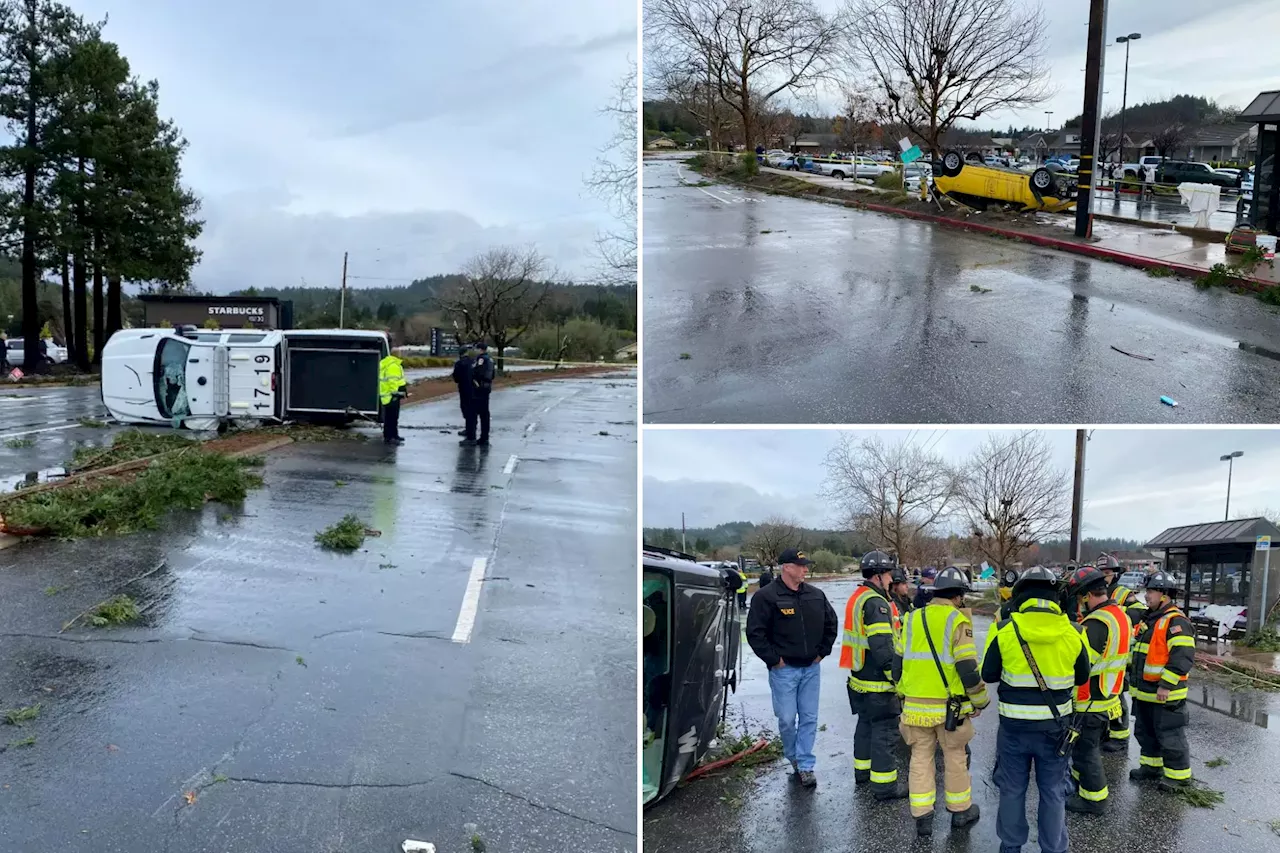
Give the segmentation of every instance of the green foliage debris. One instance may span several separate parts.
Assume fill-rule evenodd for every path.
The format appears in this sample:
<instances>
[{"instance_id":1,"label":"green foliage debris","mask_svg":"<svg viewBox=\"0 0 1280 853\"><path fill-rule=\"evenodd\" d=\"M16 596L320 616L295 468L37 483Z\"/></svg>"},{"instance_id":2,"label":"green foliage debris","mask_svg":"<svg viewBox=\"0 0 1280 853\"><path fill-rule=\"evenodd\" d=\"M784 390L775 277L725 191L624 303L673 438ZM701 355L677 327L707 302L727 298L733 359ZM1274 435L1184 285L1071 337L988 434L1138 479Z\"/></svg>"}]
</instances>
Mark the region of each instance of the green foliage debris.
<instances>
[{"instance_id":1,"label":"green foliage debris","mask_svg":"<svg viewBox=\"0 0 1280 853\"><path fill-rule=\"evenodd\" d=\"M325 549L350 552L356 550L363 544L366 534L366 526L355 514L349 514L338 522L319 532L315 536L315 541Z\"/></svg>"},{"instance_id":2,"label":"green foliage debris","mask_svg":"<svg viewBox=\"0 0 1280 853\"><path fill-rule=\"evenodd\" d=\"M12 449L28 448L34 446L35 439L27 437L10 438L5 441L5 446Z\"/></svg>"},{"instance_id":3,"label":"green foliage debris","mask_svg":"<svg viewBox=\"0 0 1280 853\"><path fill-rule=\"evenodd\" d=\"M130 429L117 434L109 447L82 446L75 449L71 468L76 471L95 470L180 449L198 447L198 443L179 434L146 432L136 429Z\"/></svg>"},{"instance_id":4,"label":"green foliage debris","mask_svg":"<svg viewBox=\"0 0 1280 853\"><path fill-rule=\"evenodd\" d=\"M107 423L103 421L93 418L83 417L78 420L79 426L87 428L103 428L107 427Z\"/></svg>"},{"instance_id":5,"label":"green foliage debris","mask_svg":"<svg viewBox=\"0 0 1280 853\"><path fill-rule=\"evenodd\" d=\"M52 596L57 594L62 591L63 588L61 587L50 585L45 588L43 592L47 596Z\"/></svg>"},{"instance_id":6,"label":"green foliage debris","mask_svg":"<svg viewBox=\"0 0 1280 853\"><path fill-rule=\"evenodd\" d=\"M1217 757L1205 762L1206 767L1213 768L1224 766L1230 763L1229 760L1222 757Z\"/></svg>"},{"instance_id":7,"label":"green foliage debris","mask_svg":"<svg viewBox=\"0 0 1280 853\"><path fill-rule=\"evenodd\" d=\"M1146 270L1147 274L1151 277L1160 278L1170 277L1174 275L1174 271L1168 267L1154 266L1156 267L1151 267Z\"/></svg>"},{"instance_id":8,"label":"green foliage debris","mask_svg":"<svg viewBox=\"0 0 1280 853\"><path fill-rule=\"evenodd\" d=\"M969 291L982 294L991 292L991 289L982 287L976 284L972 284Z\"/></svg>"},{"instance_id":9,"label":"green foliage debris","mask_svg":"<svg viewBox=\"0 0 1280 853\"><path fill-rule=\"evenodd\" d=\"M96 627L125 624L135 621L141 616L136 603L131 597L124 595L117 595L100 604L91 611L89 618L90 624Z\"/></svg>"},{"instance_id":10,"label":"green foliage debris","mask_svg":"<svg viewBox=\"0 0 1280 853\"><path fill-rule=\"evenodd\" d=\"M1218 804L1224 802L1224 796L1222 792L1209 788L1196 780L1192 780L1188 786L1175 789L1173 794L1190 805L1197 807L1213 809Z\"/></svg>"},{"instance_id":11,"label":"green foliage debris","mask_svg":"<svg viewBox=\"0 0 1280 853\"><path fill-rule=\"evenodd\" d=\"M1273 628L1268 627L1250 632L1240 641L1240 645L1248 647L1253 650L1263 652L1280 652L1280 632Z\"/></svg>"},{"instance_id":12,"label":"green foliage debris","mask_svg":"<svg viewBox=\"0 0 1280 853\"><path fill-rule=\"evenodd\" d=\"M38 703L31 706L7 710L3 712L3 718L7 724L15 726L20 726L25 723L34 720L39 716L42 706Z\"/></svg>"},{"instance_id":13,"label":"green foliage debris","mask_svg":"<svg viewBox=\"0 0 1280 853\"><path fill-rule=\"evenodd\" d=\"M21 748L34 746L36 742L36 738L33 734L28 737L8 742L8 748Z\"/></svg>"}]
</instances>

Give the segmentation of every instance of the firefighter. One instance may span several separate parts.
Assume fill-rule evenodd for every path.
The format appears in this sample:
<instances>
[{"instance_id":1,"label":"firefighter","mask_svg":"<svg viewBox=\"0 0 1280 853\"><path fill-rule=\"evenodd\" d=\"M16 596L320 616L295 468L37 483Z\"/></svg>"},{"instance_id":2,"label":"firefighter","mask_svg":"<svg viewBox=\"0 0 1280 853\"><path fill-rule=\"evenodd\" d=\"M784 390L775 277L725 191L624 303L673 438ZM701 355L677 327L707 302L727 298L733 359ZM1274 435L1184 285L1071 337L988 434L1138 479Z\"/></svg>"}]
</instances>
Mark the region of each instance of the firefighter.
<instances>
[{"instance_id":1,"label":"firefighter","mask_svg":"<svg viewBox=\"0 0 1280 853\"><path fill-rule=\"evenodd\" d=\"M939 746L943 755L946 810L952 814L952 830L963 828L979 820L979 808L972 800L967 748L974 734L971 721L989 703L980 677L971 619L961 608L970 589L964 573L950 566L936 576L933 599L925 607L907 614L903 623L901 663L896 665L894 674L904 703L899 728L905 742L912 748L909 776L910 806L918 837L932 834L936 797L935 752Z\"/></svg>"},{"instance_id":2,"label":"firefighter","mask_svg":"<svg viewBox=\"0 0 1280 853\"><path fill-rule=\"evenodd\" d=\"M915 609L907 577L902 568L894 569L890 591L890 602L897 607L899 617L904 618L910 612Z\"/></svg>"},{"instance_id":3,"label":"firefighter","mask_svg":"<svg viewBox=\"0 0 1280 853\"><path fill-rule=\"evenodd\" d=\"M1132 624L1136 624L1135 609L1145 610L1145 602L1129 588L1120 585L1119 580L1122 570L1120 563L1113 555L1101 554L1097 561L1097 568L1102 571L1106 579L1110 599L1117 605L1126 611ZM1127 669L1125 675L1126 681L1125 690L1120 693L1120 716L1112 718L1109 723L1108 735L1102 747L1106 753L1127 752L1129 740L1131 734L1129 701L1127 693L1128 686L1127 681Z\"/></svg>"},{"instance_id":4,"label":"firefighter","mask_svg":"<svg viewBox=\"0 0 1280 853\"><path fill-rule=\"evenodd\" d=\"M861 557L860 566L864 581L849 598L846 605L839 666L850 671L847 689L851 710L857 717L854 740L855 784L870 783L875 798L882 801L905 798L908 790L899 782L895 753L899 704L892 675L900 654L900 617L887 595L896 565L895 559L882 551L872 551Z\"/></svg>"},{"instance_id":5,"label":"firefighter","mask_svg":"<svg viewBox=\"0 0 1280 853\"><path fill-rule=\"evenodd\" d=\"M747 594L749 585L749 581L745 573L739 573L740 583L736 590L737 600L738 606L741 611L747 609Z\"/></svg>"},{"instance_id":6,"label":"firefighter","mask_svg":"<svg viewBox=\"0 0 1280 853\"><path fill-rule=\"evenodd\" d=\"M1136 722L1136 735L1140 748L1140 766L1130 771L1132 780L1159 780L1161 790L1171 790L1188 786L1191 778L1189 746L1186 735L1187 713L1186 703L1188 675L1194 663L1194 633L1191 623L1171 599L1180 588L1171 574L1161 571L1147 577L1145 595L1149 609L1142 621L1132 657L1129 678L1134 701L1133 712Z\"/></svg>"},{"instance_id":7,"label":"firefighter","mask_svg":"<svg viewBox=\"0 0 1280 853\"><path fill-rule=\"evenodd\" d=\"M1066 780L1068 776L1067 728L1073 709L1073 689L1088 683L1090 676L1089 656L1078 628L1064 615L1056 599L1057 578L1049 569L1037 566L1023 572L1013 587L1011 602L1016 605L1007 619L1003 619L990 630L982 664L982 680L998 684L999 721L995 778L1000 795L996 829L1003 850L1020 850L1028 839L1029 829L1026 813L1026 797L1034 761L1039 799L1037 814L1038 840L1042 853L1067 853L1068 839L1065 822Z\"/></svg>"},{"instance_id":8,"label":"firefighter","mask_svg":"<svg viewBox=\"0 0 1280 853\"><path fill-rule=\"evenodd\" d=\"M1102 762L1102 747L1111 721L1119 717L1132 636L1132 625L1125 611L1109 596L1106 577L1100 569L1085 566L1077 570L1067 585L1072 596L1083 599L1085 614L1082 627L1091 663L1091 675L1089 683L1078 688L1074 704L1079 730L1072 752L1072 777L1077 783L1075 791L1067 797L1066 806L1069 811L1103 815L1109 792Z\"/></svg>"}]
</instances>

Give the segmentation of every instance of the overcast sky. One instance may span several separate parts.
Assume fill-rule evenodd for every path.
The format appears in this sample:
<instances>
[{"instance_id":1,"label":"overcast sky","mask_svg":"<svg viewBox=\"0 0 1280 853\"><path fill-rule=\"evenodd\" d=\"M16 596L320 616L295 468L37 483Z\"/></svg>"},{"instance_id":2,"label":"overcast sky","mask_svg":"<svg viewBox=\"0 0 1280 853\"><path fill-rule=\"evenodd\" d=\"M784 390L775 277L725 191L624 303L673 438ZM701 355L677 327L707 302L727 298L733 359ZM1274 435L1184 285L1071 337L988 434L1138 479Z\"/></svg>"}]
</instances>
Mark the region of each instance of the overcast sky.
<instances>
[{"instance_id":1,"label":"overcast sky","mask_svg":"<svg viewBox=\"0 0 1280 853\"><path fill-rule=\"evenodd\" d=\"M911 440L925 445L955 464L962 461L981 445L993 431L984 429L925 429L914 430L645 430L643 453L643 522L646 527L679 527L683 510L688 527L710 527L730 521L761 521L772 515L792 516L811 528L838 524L821 496L825 475L824 458L844 432L858 437L879 434L887 442ZM1168 527L1222 519L1225 506L1228 466L1219 457L1240 449L1245 455L1235 461L1232 485L1232 513L1280 506L1280 430L1098 430L1093 431L1086 453L1084 531L1089 536L1148 539ZM1074 459L1075 430L1046 430L1058 465L1069 473Z\"/></svg>"},{"instance_id":2,"label":"overcast sky","mask_svg":"<svg viewBox=\"0 0 1280 853\"><path fill-rule=\"evenodd\" d=\"M1124 46L1113 43L1116 36L1138 32L1142 37L1130 49L1128 104L1163 99L1175 94L1198 94L1217 100L1220 105L1243 107L1261 91L1280 88L1280 68L1273 42L1261 34L1280 34L1280 1L1268 0L1109 0L1105 60L1103 111L1120 110L1124 76ZM1053 110L1053 127L1081 113L1089 4L1086 0L1056 0L1043 3L1049 34L1047 52L1055 94L1051 101L1019 113L994 113L979 122L982 127L1045 126L1045 110ZM830 11L841 7L846 0L816 0L820 8ZM839 107L834 100L826 108Z\"/></svg>"},{"instance_id":3,"label":"overcast sky","mask_svg":"<svg viewBox=\"0 0 1280 853\"><path fill-rule=\"evenodd\" d=\"M193 275L197 287L220 292L245 286L337 285L345 249L351 252L350 274L391 280L353 279L352 284L392 283L456 270L468 257L494 244L536 244L570 275L583 276L593 268L594 236L615 226L606 206L584 192L583 178L614 131L612 119L599 114L637 53L636 0L381 0L373 4L354 0L224 0L215 4L166 0L70 0L71 6L93 20L110 14L106 36L119 44L138 76L160 80L161 113L175 120L191 143L184 164L186 182L204 199L204 259Z\"/></svg>"}]
</instances>

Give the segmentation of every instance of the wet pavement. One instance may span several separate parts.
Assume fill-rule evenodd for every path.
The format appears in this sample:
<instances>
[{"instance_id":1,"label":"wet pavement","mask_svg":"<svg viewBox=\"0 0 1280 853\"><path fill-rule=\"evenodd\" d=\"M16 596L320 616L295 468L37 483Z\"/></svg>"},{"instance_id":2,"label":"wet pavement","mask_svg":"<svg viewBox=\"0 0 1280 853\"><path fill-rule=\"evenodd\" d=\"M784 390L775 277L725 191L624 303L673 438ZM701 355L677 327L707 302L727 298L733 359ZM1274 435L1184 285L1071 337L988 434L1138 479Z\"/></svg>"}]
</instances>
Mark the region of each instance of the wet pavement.
<instances>
[{"instance_id":1,"label":"wet pavement","mask_svg":"<svg viewBox=\"0 0 1280 853\"><path fill-rule=\"evenodd\" d=\"M494 445L488 450L459 447L457 405L450 399L408 407L401 418L407 445L390 449L378 441L290 445L267 456L264 487L237 509L215 505L169 517L161 531L118 539L28 543L0 552L0 709L41 703L40 717L20 728L0 725L0 851L53 851L392 851L407 837L434 842L441 853L471 850L470 823L489 851L635 850L635 655L636 379L632 372L506 388L493 396ZM59 628L84 610L118 592L132 595L144 610L142 625L116 629ZM319 551L312 534L352 512L381 534L351 556ZM5 745L31 734L33 746Z\"/></svg>"},{"instance_id":2,"label":"wet pavement","mask_svg":"<svg viewBox=\"0 0 1280 853\"><path fill-rule=\"evenodd\" d=\"M1203 292L1181 279L1153 278L1144 271L895 217L723 186L689 186L692 175L678 160L645 158L644 419L656 423L1268 423L1280 422L1280 397L1269 391L1277 362L1252 349L1280 351L1280 312L1256 299L1215 289ZM1160 404L1161 395L1178 401L1176 409Z\"/></svg>"},{"instance_id":3,"label":"wet pavement","mask_svg":"<svg viewBox=\"0 0 1280 853\"><path fill-rule=\"evenodd\" d=\"M744 783L727 776L692 782L643 814L644 849L656 853L761 853L783 849L816 853L891 853L895 851L993 851L1000 848L994 829L999 794L990 780L998 720L993 708L974 722L972 790L983 817L966 832L951 836L947 819L938 815L932 840L917 841L906 801L881 804L853 785L852 741L855 718L850 714L842 671L834 654L823 663L818 735L816 744L818 787L809 792L790 780L789 767L782 759L764 766ZM1163 851L1225 849L1247 853L1277 850L1280 841L1270 822L1280 820L1280 803L1273 793L1280 784L1280 695L1222 689L1197 670L1192 676L1189 736L1194 777L1224 793L1224 802L1212 810L1196 808L1127 779L1128 769L1137 764L1137 744L1131 740L1130 754L1104 754L1110 790L1109 814L1102 818L1069 814L1067 824L1074 853L1091 853L1134 848ZM776 732L764 665L747 650L743 684L731 701L730 718L751 720L750 731ZM848 581L822 584L838 612L854 585ZM1035 784L1028 795L1032 839L1023 850L1035 852ZM983 643L991 619L975 616L978 643ZM1204 762L1222 757L1230 763L1209 769ZM905 779L905 753L898 773Z\"/></svg>"},{"instance_id":4,"label":"wet pavement","mask_svg":"<svg viewBox=\"0 0 1280 853\"><path fill-rule=\"evenodd\" d=\"M1139 202L1134 195L1127 193L1115 193L1108 189L1095 191L1093 209L1096 213L1122 217L1148 223L1175 224L1191 227L1196 225L1196 216L1176 197L1157 197ZM1237 212L1240 196L1234 192L1223 192L1220 197L1218 209L1210 213L1208 228L1229 233L1237 222Z\"/></svg>"},{"instance_id":5,"label":"wet pavement","mask_svg":"<svg viewBox=\"0 0 1280 853\"><path fill-rule=\"evenodd\" d=\"M11 491L17 483L32 477L42 482L45 472L57 470L70 458L75 447L82 445L104 445L110 443L111 436L124 427L105 424L110 417L101 401L99 387L13 388L0 384L0 492ZM81 425L82 419L104 423L102 427Z\"/></svg>"}]
</instances>

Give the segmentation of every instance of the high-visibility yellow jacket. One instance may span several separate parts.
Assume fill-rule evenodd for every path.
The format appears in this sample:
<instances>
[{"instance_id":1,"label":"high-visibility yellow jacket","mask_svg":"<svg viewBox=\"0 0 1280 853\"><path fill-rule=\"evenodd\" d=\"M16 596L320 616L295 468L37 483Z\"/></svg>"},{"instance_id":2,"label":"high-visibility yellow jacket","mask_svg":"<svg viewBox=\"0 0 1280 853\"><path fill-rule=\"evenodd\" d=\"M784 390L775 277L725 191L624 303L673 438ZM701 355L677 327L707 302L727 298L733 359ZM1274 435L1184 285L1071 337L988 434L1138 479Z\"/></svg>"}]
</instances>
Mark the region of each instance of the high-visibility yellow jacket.
<instances>
[{"instance_id":1,"label":"high-visibility yellow jacket","mask_svg":"<svg viewBox=\"0 0 1280 853\"><path fill-rule=\"evenodd\" d=\"M967 716L987 706L988 700L979 675L971 619L948 600L935 598L924 607L908 613L903 623L902 636L903 655L898 690L904 699L901 721L907 725L933 727L944 723L947 698L963 697L961 712Z\"/></svg>"},{"instance_id":2,"label":"high-visibility yellow jacket","mask_svg":"<svg viewBox=\"0 0 1280 853\"><path fill-rule=\"evenodd\" d=\"M989 683L998 683L998 710L1002 718L1025 721L1054 721L1052 706L1063 719L1072 715L1075 688L1088 682L1090 667L1089 655L1078 627L1070 621L1056 602L1041 598L1027 598L1008 619L1002 620L990 631L982 665L982 679ZM1014 630L1015 623L1029 647L1046 683L1047 695L1039 687Z\"/></svg>"},{"instance_id":3,"label":"high-visibility yellow jacket","mask_svg":"<svg viewBox=\"0 0 1280 853\"><path fill-rule=\"evenodd\" d=\"M379 366L379 387L380 401L383 406L388 405L391 401L395 392L407 385L404 373L402 360L394 355L388 355L381 360Z\"/></svg>"},{"instance_id":4,"label":"high-visibility yellow jacket","mask_svg":"<svg viewBox=\"0 0 1280 853\"><path fill-rule=\"evenodd\" d=\"M847 685L856 692L888 693L893 691L892 673L895 657L901 654L901 626L896 607L875 586L864 582L847 600L839 666L852 670Z\"/></svg>"},{"instance_id":5,"label":"high-visibility yellow jacket","mask_svg":"<svg viewBox=\"0 0 1280 853\"><path fill-rule=\"evenodd\" d=\"M1082 712L1102 713L1114 718L1121 715L1120 696L1123 690L1129 660L1133 629L1126 611L1112 599L1087 613L1082 623L1091 666L1089 683L1078 687L1075 700L1075 709Z\"/></svg>"}]
</instances>

